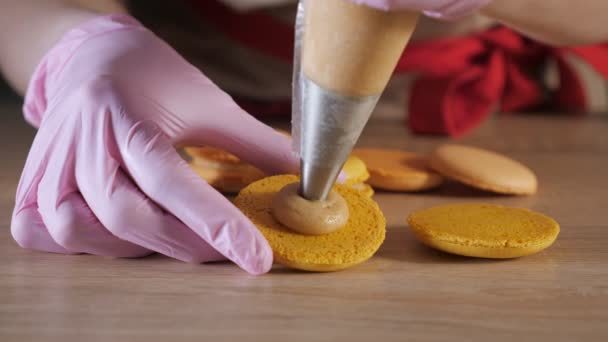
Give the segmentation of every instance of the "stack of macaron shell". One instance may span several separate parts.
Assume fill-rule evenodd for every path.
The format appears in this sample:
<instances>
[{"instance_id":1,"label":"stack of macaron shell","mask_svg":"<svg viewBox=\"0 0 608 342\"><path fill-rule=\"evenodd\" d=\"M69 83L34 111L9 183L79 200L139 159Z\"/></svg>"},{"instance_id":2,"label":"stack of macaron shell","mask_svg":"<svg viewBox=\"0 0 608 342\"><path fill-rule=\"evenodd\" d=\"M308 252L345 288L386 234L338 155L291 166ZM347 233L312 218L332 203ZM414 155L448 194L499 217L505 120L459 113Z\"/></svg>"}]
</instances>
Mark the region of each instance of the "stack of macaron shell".
<instances>
[{"instance_id":1,"label":"stack of macaron shell","mask_svg":"<svg viewBox=\"0 0 608 342\"><path fill-rule=\"evenodd\" d=\"M534 173L526 166L506 156L490 151L474 147L454 144L447 144L438 147L428 156L424 156L414 153L397 149L373 148L359 148L354 150L353 154L363 160L369 170L370 176L367 182L375 189L390 191L414 192L433 189L441 185L445 178L453 180L481 190L510 195L531 195L537 191L537 179Z\"/></svg>"},{"instance_id":2,"label":"stack of macaron shell","mask_svg":"<svg viewBox=\"0 0 608 342\"><path fill-rule=\"evenodd\" d=\"M559 233L559 223L544 215L527 209L480 203L454 203L430 208L412 213L408 219L409 226L421 242L433 248L449 253L472 257L489 258L514 258L536 253L552 245ZM352 153L363 160L367 166L371 177L366 181L376 189L391 191L413 192L437 188L445 178L485 191L508 195L531 195L537 191L538 182L534 172L519 162L498 153L474 147L454 144L447 144L437 147L428 157L397 149L371 148L359 148Z\"/></svg>"},{"instance_id":3,"label":"stack of macaron shell","mask_svg":"<svg viewBox=\"0 0 608 342\"><path fill-rule=\"evenodd\" d=\"M257 168L234 155L221 149L209 146L202 147L184 147L184 151L191 157L189 164L194 171L212 186L219 191L225 193L237 193L243 188L254 181L264 177L265 173Z\"/></svg>"},{"instance_id":4,"label":"stack of macaron shell","mask_svg":"<svg viewBox=\"0 0 608 342\"><path fill-rule=\"evenodd\" d=\"M276 220L272 213L272 204L274 196L286 185L299 181L299 177L292 175L280 175L266 178L254 182L242 190L235 199L234 203L258 228L267 240L273 250L275 261L289 267L306 271L323 272L336 271L352 267L365 261L372 257L382 244L385 238L386 221L378 205L366 195L343 184L336 184L334 188L345 200L348 206L349 217L345 226L328 234L320 235L306 235L295 232L286 227Z\"/></svg>"},{"instance_id":5,"label":"stack of macaron shell","mask_svg":"<svg viewBox=\"0 0 608 342\"><path fill-rule=\"evenodd\" d=\"M433 207L412 213L408 219L409 226L420 241L429 246L449 253L466 256L484 258L516 258L536 253L551 246L560 232L559 224L548 216L523 208L516 208L484 203L455 203ZM455 144L446 144L434 149L429 158L429 166L437 172L447 178L481 190L507 195L531 195L537 192L538 184L537 178L533 171L519 162L501 154L474 147Z\"/></svg>"},{"instance_id":6,"label":"stack of macaron shell","mask_svg":"<svg viewBox=\"0 0 608 342\"><path fill-rule=\"evenodd\" d=\"M266 176L264 172L234 155L221 149L209 146L200 147L186 146L183 151L190 157L189 164L191 168L212 186L222 193L232 194L237 193L246 186L253 182ZM369 178L369 174L365 164L362 160L354 156L350 156L345 163L343 167L343 171L346 177L344 183L356 190L360 191L364 194L369 197L373 196L374 191L365 181Z\"/></svg>"},{"instance_id":7,"label":"stack of macaron shell","mask_svg":"<svg viewBox=\"0 0 608 342\"><path fill-rule=\"evenodd\" d=\"M371 198L374 194L374 189L368 184L366 182L370 177L366 164L359 158L351 154L343 166L342 170L346 178L344 183L354 189L360 191L367 196Z\"/></svg>"},{"instance_id":8,"label":"stack of macaron shell","mask_svg":"<svg viewBox=\"0 0 608 342\"><path fill-rule=\"evenodd\" d=\"M412 192L428 190L438 187L443 182L443 177L429 168L429 162L428 158L414 153L396 149L374 148L358 148L353 151L353 155L363 160L369 171L370 176L367 182L374 188L389 191L397 191Z\"/></svg>"}]
</instances>

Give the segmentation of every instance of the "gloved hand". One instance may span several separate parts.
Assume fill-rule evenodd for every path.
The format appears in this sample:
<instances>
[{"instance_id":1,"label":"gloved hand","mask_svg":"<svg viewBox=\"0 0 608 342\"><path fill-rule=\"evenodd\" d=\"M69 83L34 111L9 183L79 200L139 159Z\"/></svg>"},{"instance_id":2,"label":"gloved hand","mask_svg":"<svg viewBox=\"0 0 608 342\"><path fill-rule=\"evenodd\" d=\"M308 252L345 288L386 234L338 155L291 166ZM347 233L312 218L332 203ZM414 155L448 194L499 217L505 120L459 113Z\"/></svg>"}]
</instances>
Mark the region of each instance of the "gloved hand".
<instances>
[{"instance_id":1,"label":"gloved hand","mask_svg":"<svg viewBox=\"0 0 608 342\"><path fill-rule=\"evenodd\" d=\"M180 143L213 145L231 152L270 173L291 173L297 170L298 159L291 152L289 139L248 115L198 70L184 60L170 47L129 16L96 17L71 31L43 58L30 82L24 109L26 119L39 128L31 149L18 187L11 228L14 238L22 247L58 253L85 253L117 257L137 257L156 252L184 261L197 263L228 258L253 275L267 272L272 264L272 251L264 238L250 221L226 199L197 176L178 155L172 145Z\"/></svg>"},{"instance_id":2,"label":"gloved hand","mask_svg":"<svg viewBox=\"0 0 608 342\"><path fill-rule=\"evenodd\" d=\"M493 0L351 0L353 2L384 10L412 10L424 12L427 16L444 19L456 19L470 14L491 2Z\"/></svg>"}]
</instances>

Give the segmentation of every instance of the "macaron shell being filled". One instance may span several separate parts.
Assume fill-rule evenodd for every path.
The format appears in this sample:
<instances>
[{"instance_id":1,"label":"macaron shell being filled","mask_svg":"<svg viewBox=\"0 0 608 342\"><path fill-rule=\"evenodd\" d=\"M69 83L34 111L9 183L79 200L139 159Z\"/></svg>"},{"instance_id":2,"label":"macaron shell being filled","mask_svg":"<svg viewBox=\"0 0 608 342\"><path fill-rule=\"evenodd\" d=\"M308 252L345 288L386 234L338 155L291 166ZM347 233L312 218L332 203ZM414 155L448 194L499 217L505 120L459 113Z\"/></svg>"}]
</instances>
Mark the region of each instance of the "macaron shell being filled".
<instances>
[{"instance_id":1,"label":"macaron shell being filled","mask_svg":"<svg viewBox=\"0 0 608 342\"><path fill-rule=\"evenodd\" d=\"M410 227L420 241L429 246L449 253L467 256L485 258L516 258L536 253L552 245L559 233L560 229L558 223L545 215L521 208L513 208L490 204L472 203L452 204L438 206L412 213L408 219Z\"/></svg>"},{"instance_id":2,"label":"macaron shell being filled","mask_svg":"<svg viewBox=\"0 0 608 342\"><path fill-rule=\"evenodd\" d=\"M271 207L273 198L285 185L299 181L298 177L291 175L281 175L262 179L251 184L241 191L234 201L235 205L254 223L265 237L273 250L275 259L278 263L301 270L319 272L325 272L341 270L361 263L371 258L384 241L386 221L377 204L360 192L349 188L345 185L336 185L334 189L346 200L349 210L349 219L345 226L331 233L323 235L305 235L294 232L281 224L273 217Z\"/></svg>"},{"instance_id":3,"label":"macaron shell being filled","mask_svg":"<svg viewBox=\"0 0 608 342\"><path fill-rule=\"evenodd\" d=\"M428 167L428 159L417 154L395 149L371 148L358 148L353 151L354 155L362 159L366 164L370 174L370 177L367 182L374 188L391 191L422 191L431 189L440 185L444 178L432 170Z\"/></svg>"},{"instance_id":4,"label":"macaron shell being filled","mask_svg":"<svg viewBox=\"0 0 608 342\"><path fill-rule=\"evenodd\" d=\"M431 155L430 160L430 167L445 176L479 189L505 194L522 195L534 194L537 190L537 179L535 175L529 168L518 162L503 155L493 152L473 147L453 144L449 144L438 147Z\"/></svg>"}]
</instances>

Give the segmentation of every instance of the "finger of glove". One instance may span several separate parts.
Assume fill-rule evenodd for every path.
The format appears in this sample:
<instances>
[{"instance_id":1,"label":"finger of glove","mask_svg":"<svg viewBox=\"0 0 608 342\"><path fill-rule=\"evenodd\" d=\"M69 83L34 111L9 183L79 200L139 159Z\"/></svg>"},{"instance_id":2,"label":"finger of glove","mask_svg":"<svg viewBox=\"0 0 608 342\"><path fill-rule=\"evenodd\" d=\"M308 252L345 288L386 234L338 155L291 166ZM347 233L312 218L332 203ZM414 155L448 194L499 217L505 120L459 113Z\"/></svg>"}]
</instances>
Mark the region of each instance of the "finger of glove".
<instances>
[{"instance_id":1,"label":"finger of glove","mask_svg":"<svg viewBox=\"0 0 608 342\"><path fill-rule=\"evenodd\" d=\"M97 255L116 257L137 257L151 254L152 252L142 247L120 239L108 232L91 211L78 191L74 172L76 148L74 134L57 134L51 145L47 146L47 154L51 155L47 159L46 166L38 188L38 210L51 236L56 243L68 250ZM63 127L71 133L75 133L80 130L76 120L64 123Z\"/></svg>"},{"instance_id":2,"label":"finger of glove","mask_svg":"<svg viewBox=\"0 0 608 342\"><path fill-rule=\"evenodd\" d=\"M130 126L128 130L118 130L117 135L121 155L129 173L140 188L154 201L177 217L219 252L250 273L259 274L267 272L272 265L272 252L265 239L253 224L223 196L216 191L191 170L171 145L169 140L156 127L139 122Z\"/></svg>"},{"instance_id":3,"label":"finger of glove","mask_svg":"<svg viewBox=\"0 0 608 342\"><path fill-rule=\"evenodd\" d=\"M387 11L400 10L415 10L434 9L442 5L447 2L444 0L400 0L349 0L359 5L364 5L381 10Z\"/></svg>"},{"instance_id":4,"label":"finger of glove","mask_svg":"<svg viewBox=\"0 0 608 342\"><path fill-rule=\"evenodd\" d=\"M148 255L153 252L140 246L121 239L111 234L98 220L89 208L80 194L76 192L60 195L53 190L53 194L39 195L39 211L52 238L60 245L69 250L96 255L114 257L140 257ZM42 184L48 184L43 180Z\"/></svg>"},{"instance_id":5,"label":"finger of glove","mask_svg":"<svg viewBox=\"0 0 608 342\"><path fill-rule=\"evenodd\" d=\"M206 102L211 104L211 108L205 108L213 113L222 113L214 116L212 121L203 122L197 131L196 124L191 128L188 137L188 144L211 145L226 150L269 174L299 174L300 158L297 153L292 150L292 138L281 133L269 126L261 122L237 106L229 96L218 89L212 89L208 91L214 95L213 101ZM348 177L341 171L336 180L340 183L344 183Z\"/></svg>"},{"instance_id":6,"label":"finger of glove","mask_svg":"<svg viewBox=\"0 0 608 342\"><path fill-rule=\"evenodd\" d=\"M208 85L213 89L207 89L207 93L200 95L209 97L204 106L205 113L214 113L210 115L202 113L198 116L207 119L194 121L187 130L186 139L189 144L208 145L220 148L234 154L243 160L254 165L269 174L282 174L289 173L294 174L299 171L299 157L292 150L291 138L280 133L271 127L259 121L236 105L232 99L226 94L212 85Z\"/></svg>"},{"instance_id":7,"label":"finger of glove","mask_svg":"<svg viewBox=\"0 0 608 342\"><path fill-rule=\"evenodd\" d=\"M36 207L33 206L14 211L11 223L11 233L17 244L23 248L62 254L78 254L75 252L68 250L56 243L48 231Z\"/></svg>"},{"instance_id":8,"label":"finger of glove","mask_svg":"<svg viewBox=\"0 0 608 342\"><path fill-rule=\"evenodd\" d=\"M77 168L77 175L83 196L98 219L111 233L121 239L145 248L182 261L195 263L222 260L222 256L172 215L164 211L143 194L132 182L126 174L114 163L102 162L95 168L106 169L98 173L83 166Z\"/></svg>"},{"instance_id":9,"label":"finger of glove","mask_svg":"<svg viewBox=\"0 0 608 342\"><path fill-rule=\"evenodd\" d=\"M23 248L63 254L78 254L74 251L71 251L57 244L51 236L46 227L38 210L37 201L37 195L40 182L46 166L46 150L52 141L53 135L49 134L49 129L53 129L52 125L49 127L43 127L37 132L27 157L26 162L17 187L15 205L13 212L11 224L11 234L15 241Z\"/></svg>"}]
</instances>

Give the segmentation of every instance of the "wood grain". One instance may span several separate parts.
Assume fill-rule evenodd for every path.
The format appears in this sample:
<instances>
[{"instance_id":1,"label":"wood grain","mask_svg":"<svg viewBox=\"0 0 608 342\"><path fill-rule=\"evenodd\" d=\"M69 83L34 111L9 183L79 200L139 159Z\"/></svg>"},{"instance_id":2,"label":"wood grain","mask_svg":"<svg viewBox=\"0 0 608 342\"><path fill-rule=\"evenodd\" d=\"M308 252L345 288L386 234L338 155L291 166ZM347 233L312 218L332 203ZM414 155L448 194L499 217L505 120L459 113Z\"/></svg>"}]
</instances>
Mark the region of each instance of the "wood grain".
<instances>
[{"instance_id":1,"label":"wood grain","mask_svg":"<svg viewBox=\"0 0 608 342\"><path fill-rule=\"evenodd\" d=\"M494 120L461 142L499 150L524 162L538 172L541 192L531 197L507 197L490 195L451 183L437 191L413 195L379 193L376 197L387 217L389 227L386 242L372 260L358 267L340 273L318 274L300 273L277 267L269 275L250 277L231 264L189 265L157 255L141 259L114 259L91 256L64 256L23 250L15 245L9 233L10 219L16 185L33 132L19 120L17 105L0 108L0 144L3 158L0 188L0 341L214 341L219 340L304 341L443 341L447 340L480 341L608 341L608 227L606 211L608 200L608 121L541 117L507 117ZM562 225L562 232L554 246L545 252L517 260L493 261L456 257L431 250L416 242L405 224L405 216L413 210L451 201L484 201L531 208L553 216ZM359 145L400 147L422 152L429 151L445 139L411 137L401 125L390 122L371 122Z\"/></svg>"}]
</instances>

